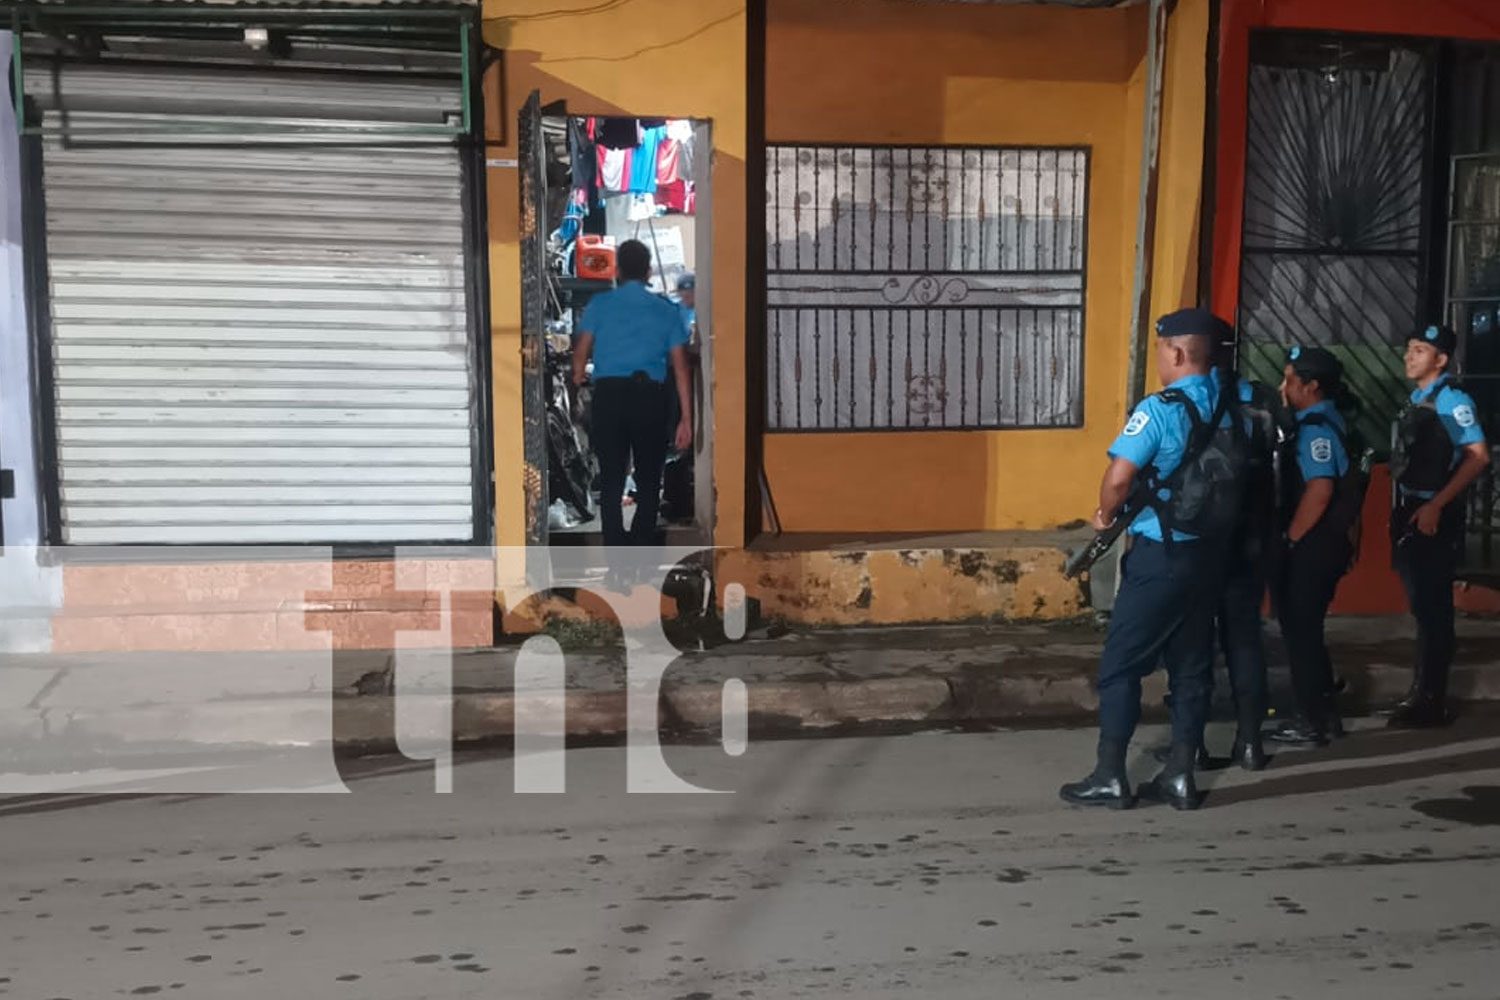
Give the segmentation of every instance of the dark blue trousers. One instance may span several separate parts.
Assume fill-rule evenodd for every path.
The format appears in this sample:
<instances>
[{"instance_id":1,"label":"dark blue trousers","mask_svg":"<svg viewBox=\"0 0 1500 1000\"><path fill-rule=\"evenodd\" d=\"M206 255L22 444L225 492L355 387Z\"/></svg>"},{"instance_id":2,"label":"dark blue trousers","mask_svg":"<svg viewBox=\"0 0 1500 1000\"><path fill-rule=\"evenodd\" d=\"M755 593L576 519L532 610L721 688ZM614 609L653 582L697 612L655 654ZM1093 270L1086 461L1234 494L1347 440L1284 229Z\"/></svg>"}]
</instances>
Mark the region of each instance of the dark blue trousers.
<instances>
[{"instance_id":1,"label":"dark blue trousers","mask_svg":"<svg viewBox=\"0 0 1500 1000\"><path fill-rule=\"evenodd\" d=\"M1240 734L1250 734L1258 731L1266 715L1268 696L1267 667L1264 646L1261 612L1266 586L1264 560L1242 557L1232 550L1218 609L1218 631L1220 646L1225 660Z\"/></svg>"},{"instance_id":2,"label":"dark blue trousers","mask_svg":"<svg viewBox=\"0 0 1500 1000\"><path fill-rule=\"evenodd\" d=\"M1211 696L1214 613L1219 594L1223 546L1202 541L1174 543L1170 546L1137 537L1123 561L1121 582L1112 613L1099 668L1100 740L1128 745L1140 718L1142 680L1164 659L1168 673L1174 743L1201 744Z\"/></svg>"},{"instance_id":3,"label":"dark blue trousers","mask_svg":"<svg viewBox=\"0 0 1500 1000\"><path fill-rule=\"evenodd\" d=\"M1449 676L1456 649L1455 616L1453 585L1464 541L1464 513L1462 501L1455 501L1443 510L1436 536L1421 535L1409 522L1420 500L1414 500L1397 507L1392 516L1393 561L1406 591L1411 612L1417 623L1417 652L1416 675L1419 691L1425 697L1441 703L1446 696Z\"/></svg>"}]
</instances>

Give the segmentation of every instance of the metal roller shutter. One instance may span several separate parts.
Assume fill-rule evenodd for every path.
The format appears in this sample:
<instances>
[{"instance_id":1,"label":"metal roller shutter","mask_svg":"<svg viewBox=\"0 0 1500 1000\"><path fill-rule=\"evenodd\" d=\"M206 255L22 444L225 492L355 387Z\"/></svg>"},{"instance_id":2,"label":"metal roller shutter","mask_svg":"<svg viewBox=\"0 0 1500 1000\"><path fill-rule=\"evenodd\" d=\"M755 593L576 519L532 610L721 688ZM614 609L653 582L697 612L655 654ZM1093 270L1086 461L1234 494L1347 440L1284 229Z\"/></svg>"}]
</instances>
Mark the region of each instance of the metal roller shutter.
<instances>
[{"instance_id":1,"label":"metal roller shutter","mask_svg":"<svg viewBox=\"0 0 1500 1000\"><path fill-rule=\"evenodd\" d=\"M460 99L457 81L63 65L28 72L27 91L44 110L43 168L62 528L67 543L326 543L470 541L476 533L475 357L468 328L461 165L449 124ZM65 143L53 130L63 126L79 141ZM188 123L214 131L184 135Z\"/></svg>"}]
</instances>

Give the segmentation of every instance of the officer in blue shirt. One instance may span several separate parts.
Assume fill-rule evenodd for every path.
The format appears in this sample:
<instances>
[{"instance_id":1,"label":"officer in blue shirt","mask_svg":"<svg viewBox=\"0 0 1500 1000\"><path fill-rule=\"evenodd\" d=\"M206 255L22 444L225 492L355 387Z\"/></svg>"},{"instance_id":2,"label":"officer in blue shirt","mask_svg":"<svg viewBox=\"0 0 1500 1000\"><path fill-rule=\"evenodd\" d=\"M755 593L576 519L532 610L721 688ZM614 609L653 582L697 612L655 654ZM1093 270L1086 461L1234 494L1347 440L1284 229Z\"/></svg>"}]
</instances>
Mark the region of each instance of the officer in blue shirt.
<instances>
[{"instance_id":1,"label":"officer in blue shirt","mask_svg":"<svg viewBox=\"0 0 1500 1000\"><path fill-rule=\"evenodd\" d=\"M1060 788L1061 798L1073 804L1127 808L1134 804L1125 769L1126 751L1139 719L1142 680L1164 658L1169 676L1173 736L1168 762L1150 786L1149 793L1179 808L1196 808L1200 801L1193 779L1194 756L1202 740L1209 707L1214 615L1224 544L1173 528L1169 545L1157 512L1147 506L1130 525L1131 546L1123 561L1121 579L1099 667L1100 731L1096 765L1090 776ZM1153 395L1140 402L1111 448L1094 521L1097 530L1109 528L1143 470L1153 466L1161 478L1169 477L1184 457L1193 423L1184 405ZM1210 371L1215 344L1233 335L1228 325L1206 310L1189 308L1158 320L1157 367L1162 385L1185 394L1203 422L1213 418L1220 389Z\"/></svg>"},{"instance_id":2,"label":"officer in blue shirt","mask_svg":"<svg viewBox=\"0 0 1500 1000\"><path fill-rule=\"evenodd\" d=\"M1273 742L1321 745L1342 732L1337 713L1335 677L1324 637L1324 622L1339 581L1351 566L1353 555L1352 535L1362 498L1349 494L1346 480L1355 459L1350 453L1345 413L1355 413L1359 406L1344 387L1342 363L1330 351L1314 347L1293 347L1288 353L1282 386L1283 398L1296 415L1295 464L1288 471L1278 612L1289 663L1297 713L1267 735Z\"/></svg>"},{"instance_id":3,"label":"officer in blue shirt","mask_svg":"<svg viewBox=\"0 0 1500 1000\"><path fill-rule=\"evenodd\" d=\"M694 511L693 484L693 452L679 450L671 446L675 443L670 440L662 491L662 516L669 522L691 521ZM677 278L673 300L678 306L686 329L688 360L693 400L702 400L701 371L697 330L695 275L688 271ZM680 416L675 395L670 397L671 403L669 422L674 434Z\"/></svg>"},{"instance_id":4,"label":"officer in blue shirt","mask_svg":"<svg viewBox=\"0 0 1500 1000\"><path fill-rule=\"evenodd\" d=\"M637 240L621 243L616 256L620 287L592 299L584 313L573 351L574 381L581 385L590 356L593 360L592 441L599 461L603 536L606 547L655 544L663 465L669 440L669 399L666 381L670 365L680 414L672 443L681 451L691 444L691 408L686 348L688 337L679 305L646 289L652 263L649 249ZM629 534L624 530L622 504L626 475L633 460L638 502Z\"/></svg>"},{"instance_id":5,"label":"officer in blue shirt","mask_svg":"<svg viewBox=\"0 0 1500 1000\"><path fill-rule=\"evenodd\" d=\"M1231 538L1223 571L1223 585L1215 614L1216 636L1225 661L1237 723L1229 760L1213 757L1204 746L1199 748L1198 768L1211 769L1237 762L1244 770L1261 771L1268 763L1260 731L1268 708L1268 680L1261 613L1266 593L1269 565L1279 531L1276 521L1277 487L1276 464L1287 418L1278 390L1238 377L1235 383L1251 455L1241 520ZM1164 764L1170 757L1170 743L1153 748L1153 757ZM1217 370L1211 374L1218 383L1221 377Z\"/></svg>"},{"instance_id":6,"label":"officer in blue shirt","mask_svg":"<svg viewBox=\"0 0 1500 1000\"><path fill-rule=\"evenodd\" d=\"M678 278L676 285L677 300L682 308L690 340L696 331L696 307L695 303L696 285L695 275L691 273L685 273Z\"/></svg>"},{"instance_id":7,"label":"officer in blue shirt","mask_svg":"<svg viewBox=\"0 0 1500 1000\"><path fill-rule=\"evenodd\" d=\"M1457 343L1455 332L1444 326L1431 326L1409 340L1405 358L1406 376L1417 384L1396 425L1390 471L1396 485L1391 527L1394 564L1402 580L1417 627L1417 658L1411 690L1389 719L1392 726L1420 728L1442 725L1447 721L1445 702L1455 643L1453 584L1463 540L1463 498L1468 487L1490 463L1490 453L1472 398L1454 383L1448 371Z\"/></svg>"},{"instance_id":8,"label":"officer in blue shirt","mask_svg":"<svg viewBox=\"0 0 1500 1000\"><path fill-rule=\"evenodd\" d=\"M1226 662L1237 722L1230 759L1246 770L1259 771L1268 764L1260 734L1268 703L1268 682L1261 614L1277 529L1277 456L1288 419L1278 391L1261 383L1238 379L1236 386L1251 445L1252 461L1245 493L1245 510L1238 531L1231 541L1223 589L1217 608L1218 639Z\"/></svg>"}]
</instances>

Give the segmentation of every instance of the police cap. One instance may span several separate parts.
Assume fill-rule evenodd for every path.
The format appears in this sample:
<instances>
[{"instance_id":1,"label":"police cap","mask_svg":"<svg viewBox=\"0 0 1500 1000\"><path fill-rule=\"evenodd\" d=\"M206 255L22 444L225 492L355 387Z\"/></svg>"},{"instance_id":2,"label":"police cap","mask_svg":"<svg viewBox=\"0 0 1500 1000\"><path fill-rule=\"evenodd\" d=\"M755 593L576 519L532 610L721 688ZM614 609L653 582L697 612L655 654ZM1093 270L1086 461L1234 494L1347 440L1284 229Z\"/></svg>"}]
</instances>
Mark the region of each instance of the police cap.
<instances>
[{"instance_id":1,"label":"police cap","mask_svg":"<svg viewBox=\"0 0 1500 1000\"><path fill-rule=\"evenodd\" d=\"M1159 337L1163 339L1197 335L1208 336L1216 342L1233 340L1233 328L1209 310L1198 308L1186 308L1162 316L1156 323L1156 331Z\"/></svg>"},{"instance_id":2,"label":"police cap","mask_svg":"<svg viewBox=\"0 0 1500 1000\"><path fill-rule=\"evenodd\" d=\"M1452 356L1457 346L1457 335L1452 329L1445 325L1430 325L1416 334L1412 339L1419 340L1434 347L1441 353Z\"/></svg>"},{"instance_id":3,"label":"police cap","mask_svg":"<svg viewBox=\"0 0 1500 1000\"><path fill-rule=\"evenodd\" d=\"M1300 377L1306 380L1316 380L1326 385L1341 381L1343 370L1341 362L1332 352L1320 347L1293 346L1287 353L1287 362Z\"/></svg>"}]
</instances>

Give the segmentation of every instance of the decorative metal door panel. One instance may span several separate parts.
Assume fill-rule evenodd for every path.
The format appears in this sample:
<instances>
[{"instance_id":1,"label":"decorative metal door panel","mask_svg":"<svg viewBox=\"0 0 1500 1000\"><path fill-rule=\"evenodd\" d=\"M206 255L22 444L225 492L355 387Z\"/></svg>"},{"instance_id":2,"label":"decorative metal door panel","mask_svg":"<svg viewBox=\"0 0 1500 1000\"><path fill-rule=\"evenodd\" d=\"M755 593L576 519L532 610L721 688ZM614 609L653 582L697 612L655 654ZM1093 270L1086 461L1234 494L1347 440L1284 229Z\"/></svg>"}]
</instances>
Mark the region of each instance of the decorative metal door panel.
<instances>
[{"instance_id":1,"label":"decorative metal door panel","mask_svg":"<svg viewBox=\"0 0 1500 1000\"><path fill-rule=\"evenodd\" d=\"M1427 268L1431 76L1431 52L1382 41L1272 32L1253 36L1239 324L1241 365L1249 375L1278 385L1286 347L1295 344L1327 346L1343 360L1348 384L1365 405L1359 429L1376 448L1388 444L1390 421L1407 393L1401 354L1421 315Z\"/></svg>"},{"instance_id":2,"label":"decorative metal door panel","mask_svg":"<svg viewBox=\"0 0 1500 1000\"><path fill-rule=\"evenodd\" d=\"M767 148L768 426L772 431L819 431L1068 427L1082 424L1084 303L1089 152L1084 149L782 145Z\"/></svg>"}]
</instances>

